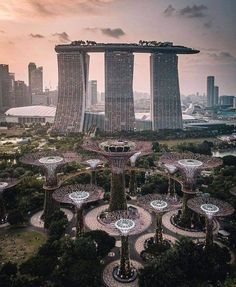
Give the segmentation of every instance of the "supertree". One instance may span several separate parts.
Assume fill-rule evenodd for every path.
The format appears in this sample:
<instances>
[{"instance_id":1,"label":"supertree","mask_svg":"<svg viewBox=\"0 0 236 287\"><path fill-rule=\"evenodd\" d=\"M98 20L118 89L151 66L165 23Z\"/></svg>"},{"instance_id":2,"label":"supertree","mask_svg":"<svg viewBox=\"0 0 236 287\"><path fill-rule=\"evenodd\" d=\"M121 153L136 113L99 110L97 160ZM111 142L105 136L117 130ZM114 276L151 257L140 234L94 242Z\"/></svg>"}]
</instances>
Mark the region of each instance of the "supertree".
<instances>
[{"instance_id":1,"label":"supertree","mask_svg":"<svg viewBox=\"0 0 236 287\"><path fill-rule=\"evenodd\" d=\"M101 155L107 159L111 166L112 175L111 184L111 193L110 198L109 211L123 210L127 210L127 204L125 190L125 166L130 157L137 152L141 151L146 153L152 151L152 147L150 142L137 142L117 140L110 140L103 142L88 140L81 146L86 150L97 153Z\"/></svg>"},{"instance_id":2,"label":"supertree","mask_svg":"<svg viewBox=\"0 0 236 287\"><path fill-rule=\"evenodd\" d=\"M162 217L164 213L178 208L180 207L180 204L176 201L174 201L169 197L165 195L155 194L149 194L142 196L138 197L137 201L140 206L147 210L151 213L155 213L156 215L156 227L154 239L154 243L159 244L163 242L162 225Z\"/></svg>"},{"instance_id":3,"label":"supertree","mask_svg":"<svg viewBox=\"0 0 236 287\"><path fill-rule=\"evenodd\" d=\"M174 199L172 200L177 200L177 198L175 186L175 179L174 181L173 176L177 171L177 167L173 165L168 164L164 164L164 168L167 172L168 174L169 185L168 183L168 197Z\"/></svg>"},{"instance_id":4,"label":"supertree","mask_svg":"<svg viewBox=\"0 0 236 287\"><path fill-rule=\"evenodd\" d=\"M230 189L230 193L234 196L236 197L236 187L234 187Z\"/></svg>"},{"instance_id":5,"label":"supertree","mask_svg":"<svg viewBox=\"0 0 236 287\"><path fill-rule=\"evenodd\" d=\"M78 160L78 155L73 152L69 152L51 151L49 152L39 152L27 154L20 158L20 161L25 164L34 165L39 167L43 169L45 176L45 183L43 187L45 192L44 206L42 218L45 220L53 214L55 210L59 209L59 204L53 199L52 195L53 191L59 187L60 183L57 176L58 171L65 165L68 163Z\"/></svg>"},{"instance_id":6,"label":"supertree","mask_svg":"<svg viewBox=\"0 0 236 287\"><path fill-rule=\"evenodd\" d=\"M64 186L59 188L54 191L52 196L57 202L73 204L75 206L76 214L76 234L77 236L81 235L84 231L83 207L84 204L91 202L95 202L99 200L103 199L104 193L104 191L99 187L95 185L89 184L73 184L75 185L70 185Z\"/></svg>"},{"instance_id":7,"label":"supertree","mask_svg":"<svg viewBox=\"0 0 236 287\"><path fill-rule=\"evenodd\" d=\"M135 194L136 196L136 187L137 189L136 182L136 163L137 159L141 156L141 152L138 152L136 153L129 158L131 166L130 170L130 174L129 191L130 195L134 196Z\"/></svg>"},{"instance_id":8,"label":"supertree","mask_svg":"<svg viewBox=\"0 0 236 287\"><path fill-rule=\"evenodd\" d=\"M218 199L212 197L206 196L198 196L189 200L188 201L188 207L192 210L198 214L205 216L206 220L206 234L205 247L208 248L212 246L213 244L213 218L216 217L223 217L228 216L234 213L234 208L228 203Z\"/></svg>"},{"instance_id":9,"label":"supertree","mask_svg":"<svg viewBox=\"0 0 236 287\"><path fill-rule=\"evenodd\" d=\"M13 187L19 183L20 181L19 179L11 178L4 179L0 178L0 224L2 224L6 222L6 210L4 202L3 195L4 191L12 187Z\"/></svg>"},{"instance_id":10,"label":"supertree","mask_svg":"<svg viewBox=\"0 0 236 287\"><path fill-rule=\"evenodd\" d=\"M182 179L178 180L178 178L175 179L182 183L183 198L182 213L181 218L182 222L186 224L186 225L190 225L191 214L187 204L188 199L192 198L193 195L196 194L196 181L197 177L201 172L203 170L211 170L223 164L221 159L208 156L204 155L196 154L189 152L184 153L167 153L161 156L159 160L159 165L166 165L166 164L170 165L175 166L182 176Z\"/></svg>"},{"instance_id":11,"label":"supertree","mask_svg":"<svg viewBox=\"0 0 236 287\"><path fill-rule=\"evenodd\" d=\"M134 235L140 233L140 220L137 218L132 219L129 214L125 211L113 211L113 220L107 226L112 230L117 229L121 237L120 261L113 269L113 277L118 281L123 283L127 283L131 282L135 280L137 276L137 272L136 268L132 264L130 258L129 237L131 234Z\"/></svg>"},{"instance_id":12,"label":"supertree","mask_svg":"<svg viewBox=\"0 0 236 287\"><path fill-rule=\"evenodd\" d=\"M96 184L96 168L103 163L103 161L99 159L91 159L87 160L81 163L88 166L91 168L91 184Z\"/></svg>"}]
</instances>

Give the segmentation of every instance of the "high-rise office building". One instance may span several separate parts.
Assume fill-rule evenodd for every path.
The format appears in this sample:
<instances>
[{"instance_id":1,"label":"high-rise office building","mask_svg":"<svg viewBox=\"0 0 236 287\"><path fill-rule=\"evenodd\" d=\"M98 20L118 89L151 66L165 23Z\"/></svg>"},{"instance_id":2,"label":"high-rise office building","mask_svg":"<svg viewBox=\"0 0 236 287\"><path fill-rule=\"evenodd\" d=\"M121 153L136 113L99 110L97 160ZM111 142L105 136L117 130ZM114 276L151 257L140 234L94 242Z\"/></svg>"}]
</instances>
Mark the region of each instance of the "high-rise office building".
<instances>
[{"instance_id":1,"label":"high-rise office building","mask_svg":"<svg viewBox=\"0 0 236 287\"><path fill-rule=\"evenodd\" d=\"M95 80L91 80L90 82L89 80L88 87L88 100L90 104L90 106L96 105L97 103L97 81Z\"/></svg>"},{"instance_id":2,"label":"high-rise office building","mask_svg":"<svg viewBox=\"0 0 236 287\"><path fill-rule=\"evenodd\" d=\"M43 92L43 67L37 67L35 63L29 63L28 68L28 74L29 90L31 94L42 94Z\"/></svg>"},{"instance_id":3,"label":"high-rise office building","mask_svg":"<svg viewBox=\"0 0 236 287\"><path fill-rule=\"evenodd\" d=\"M178 58L176 54L169 54L153 53L150 57L151 89L151 108L152 128L153 130L172 129L183 129L181 106L179 85L178 72Z\"/></svg>"},{"instance_id":4,"label":"high-rise office building","mask_svg":"<svg viewBox=\"0 0 236 287\"><path fill-rule=\"evenodd\" d=\"M214 107L218 106L219 102L219 87L218 86L214 86Z\"/></svg>"},{"instance_id":5,"label":"high-rise office building","mask_svg":"<svg viewBox=\"0 0 236 287\"><path fill-rule=\"evenodd\" d=\"M14 89L15 97L15 106L18 107L28 106L31 105L31 97L28 86L26 85L24 81L15 81L14 85L15 91Z\"/></svg>"},{"instance_id":6,"label":"high-rise office building","mask_svg":"<svg viewBox=\"0 0 236 287\"><path fill-rule=\"evenodd\" d=\"M10 80L9 69L8 65L0 64L0 112L3 112L7 110L11 106L10 99Z\"/></svg>"},{"instance_id":7,"label":"high-rise office building","mask_svg":"<svg viewBox=\"0 0 236 287\"><path fill-rule=\"evenodd\" d=\"M214 107L214 95L215 91L214 86L215 88L214 83L214 76L208 76L207 79L207 107Z\"/></svg>"},{"instance_id":8,"label":"high-rise office building","mask_svg":"<svg viewBox=\"0 0 236 287\"><path fill-rule=\"evenodd\" d=\"M120 131L124 130L129 131L134 130L135 117L134 112L133 87L133 73L134 57L132 52L128 52L124 51L123 52L115 51L106 51L105 54L105 130L109 132Z\"/></svg>"},{"instance_id":9,"label":"high-rise office building","mask_svg":"<svg viewBox=\"0 0 236 287\"><path fill-rule=\"evenodd\" d=\"M88 80L89 58L88 54L83 52L64 52L58 53L58 99L57 108L54 125L54 130L61 132L82 132L83 128L85 107L85 99L87 92Z\"/></svg>"},{"instance_id":10,"label":"high-rise office building","mask_svg":"<svg viewBox=\"0 0 236 287\"><path fill-rule=\"evenodd\" d=\"M10 107L14 107L16 106L15 95L15 74L13 73L9 73L9 89L10 103Z\"/></svg>"}]
</instances>

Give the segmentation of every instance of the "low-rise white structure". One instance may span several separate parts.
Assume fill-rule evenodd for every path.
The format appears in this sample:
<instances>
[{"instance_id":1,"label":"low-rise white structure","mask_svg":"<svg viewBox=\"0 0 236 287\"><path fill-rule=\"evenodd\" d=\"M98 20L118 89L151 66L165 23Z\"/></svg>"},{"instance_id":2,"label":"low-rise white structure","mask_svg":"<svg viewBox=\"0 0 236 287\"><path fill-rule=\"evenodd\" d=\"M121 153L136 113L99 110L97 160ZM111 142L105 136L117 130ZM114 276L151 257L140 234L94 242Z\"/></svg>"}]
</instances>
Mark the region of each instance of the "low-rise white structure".
<instances>
[{"instance_id":1,"label":"low-rise white structure","mask_svg":"<svg viewBox=\"0 0 236 287\"><path fill-rule=\"evenodd\" d=\"M30 123L53 123L55 117L56 107L52 106L46 106L39 105L35 106L29 106L12 108L8 110L5 112L6 122L9 123L32 124Z\"/></svg>"}]
</instances>

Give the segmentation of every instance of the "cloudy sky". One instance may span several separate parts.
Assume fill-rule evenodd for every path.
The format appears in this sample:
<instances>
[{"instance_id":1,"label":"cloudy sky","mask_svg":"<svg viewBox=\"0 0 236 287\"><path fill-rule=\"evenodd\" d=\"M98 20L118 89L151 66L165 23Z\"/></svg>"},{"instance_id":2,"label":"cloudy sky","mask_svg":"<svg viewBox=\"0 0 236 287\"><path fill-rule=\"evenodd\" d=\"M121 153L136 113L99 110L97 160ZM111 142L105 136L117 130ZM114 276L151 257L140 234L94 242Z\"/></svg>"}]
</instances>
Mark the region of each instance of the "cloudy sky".
<instances>
[{"instance_id":1,"label":"cloudy sky","mask_svg":"<svg viewBox=\"0 0 236 287\"><path fill-rule=\"evenodd\" d=\"M198 92L203 93L206 89L206 75L215 75L216 83L220 88L220 94L236 94L236 0L230 0L0 0L0 63L9 64L11 72L15 73L17 79L27 81L27 65L31 61L44 67L44 85L53 88L57 86L57 67L56 54L54 50L55 45L61 43L68 43L72 40L92 40L106 42L137 42L141 40L171 41L176 44L189 46L201 50L200 54L179 56L179 70L181 94L189 94ZM135 54L134 90L149 92L150 81L149 68L149 55L143 55ZM90 79L97 79L100 91L104 90L104 70L103 63L104 59L102 54L91 54Z\"/></svg>"}]
</instances>

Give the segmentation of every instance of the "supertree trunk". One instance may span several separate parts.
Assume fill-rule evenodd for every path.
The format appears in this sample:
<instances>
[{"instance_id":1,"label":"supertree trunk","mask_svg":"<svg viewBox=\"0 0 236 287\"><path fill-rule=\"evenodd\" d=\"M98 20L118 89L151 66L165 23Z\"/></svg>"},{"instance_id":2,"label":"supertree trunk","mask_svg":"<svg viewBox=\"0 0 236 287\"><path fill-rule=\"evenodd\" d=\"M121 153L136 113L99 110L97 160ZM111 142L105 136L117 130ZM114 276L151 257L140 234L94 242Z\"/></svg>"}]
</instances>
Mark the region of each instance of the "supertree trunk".
<instances>
[{"instance_id":1,"label":"supertree trunk","mask_svg":"<svg viewBox=\"0 0 236 287\"><path fill-rule=\"evenodd\" d=\"M119 272L119 276L122 277L127 278L131 277L132 273L130 261L130 254L129 247L128 236L121 236L121 250Z\"/></svg>"},{"instance_id":2,"label":"supertree trunk","mask_svg":"<svg viewBox=\"0 0 236 287\"><path fill-rule=\"evenodd\" d=\"M181 221L186 227L190 227L191 225L191 219L192 211L188 208L187 203L188 200L192 198L192 195L188 193L185 193L184 191L183 195L182 212L181 217Z\"/></svg>"},{"instance_id":3,"label":"supertree trunk","mask_svg":"<svg viewBox=\"0 0 236 287\"><path fill-rule=\"evenodd\" d=\"M169 181L168 192L168 196L172 198L175 198L176 196L175 184L175 180L174 180L170 177L169 176Z\"/></svg>"},{"instance_id":4,"label":"supertree trunk","mask_svg":"<svg viewBox=\"0 0 236 287\"><path fill-rule=\"evenodd\" d=\"M97 171L93 170L91 172L91 184L97 185L95 184L97 184L96 181L96 172Z\"/></svg>"},{"instance_id":5,"label":"supertree trunk","mask_svg":"<svg viewBox=\"0 0 236 287\"><path fill-rule=\"evenodd\" d=\"M163 242L162 226L162 213L157 213L156 218L156 227L155 236L154 240L156 244L159 244Z\"/></svg>"},{"instance_id":6,"label":"supertree trunk","mask_svg":"<svg viewBox=\"0 0 236 287\"><path fill-rule=\"evenodd\" d=\"M4 222L2 223L4 223L6 218L6 211L3 198L2 194L0 194L0 223Z\"/></svg>"},{"instance_id":7,"label":"supertree trunk","mask_svg":"<svg viewBox=\"0 0 236 287\"><path fill-rule=\"evenodd\" d=\"M112 172L111 186L110 203L109 207L109 211L126 210L127 210L127 205L125 189L125 177L124 172L116 173Z\"/></svg>"},{"instance_id":8,"label":"supertree trunk","mask_svg":"<svg viewBox=\"0 0 236 287\"><path fill-rule=\"evenodd\" d=\"M49 189L45 187L44 188L45 193L44 200L44 205L42 219L43 217L44 221L48 219L54 212L60 209L60 204L58 202L53 199L52 195L54 191L54 189Z\"/></svg>"},{"instance_id":9,"label":"supertree trunk","mask_svg":"<svg viewBox=\"0 0 236 287\"><path fill-rule=\"evenodd\" d=\"M131 196L135 196L136 194L136 173L135 169L132 169L130 172L130 177L129 188L129 192Z\"/></svg>"},{"instance_id":10,"label":"supertree trunk","mask_svg":"<svg viewBox=\"0 0 236 287\"><path fill-rule=\"evenodd\" d=\"M84 223L83 214L83 210L82 206L78 206L80 207L76 207L76 237L78 237L82 235L84 231Z\"/></svg>"},{"instance_id":11,"label":"supertree trunk","mask_svg":"<svg viewBox=\"0 0 236 287\"><path fill-rule=\"evenodd\" d=\"M206 217L206 234L205 245L206 249L208 249L213 246L213 218L211 217Z\"/></svg>"}]
</instances>

